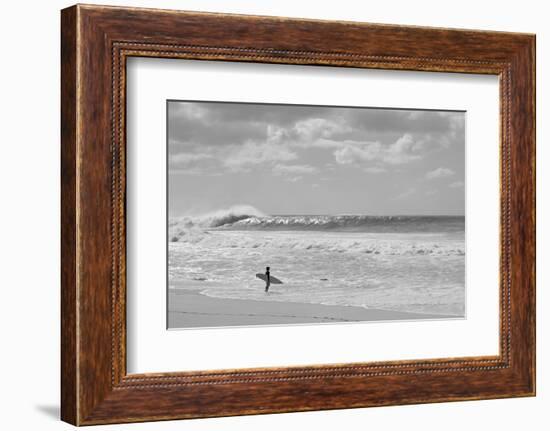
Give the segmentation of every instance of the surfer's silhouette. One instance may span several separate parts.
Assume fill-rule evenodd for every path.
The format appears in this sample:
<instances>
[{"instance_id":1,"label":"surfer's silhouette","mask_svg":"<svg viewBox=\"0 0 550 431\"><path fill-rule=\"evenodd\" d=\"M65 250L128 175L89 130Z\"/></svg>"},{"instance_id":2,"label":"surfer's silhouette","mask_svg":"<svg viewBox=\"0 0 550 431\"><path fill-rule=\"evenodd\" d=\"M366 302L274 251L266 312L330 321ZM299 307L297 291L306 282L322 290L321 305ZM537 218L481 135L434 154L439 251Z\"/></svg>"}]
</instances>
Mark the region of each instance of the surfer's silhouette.
<instances>
[{"instance_id":1,"label":"surfer's silhouette","mask_svg":"<svg viewBox=\"0 0 550 431\"><path fill-rule=\"evenodd\" d=\"M265 278L266 276L265 280L266 282L265 291L267 294L270 286L270 267L266 267Z\"/></svg>"}]
</instances>

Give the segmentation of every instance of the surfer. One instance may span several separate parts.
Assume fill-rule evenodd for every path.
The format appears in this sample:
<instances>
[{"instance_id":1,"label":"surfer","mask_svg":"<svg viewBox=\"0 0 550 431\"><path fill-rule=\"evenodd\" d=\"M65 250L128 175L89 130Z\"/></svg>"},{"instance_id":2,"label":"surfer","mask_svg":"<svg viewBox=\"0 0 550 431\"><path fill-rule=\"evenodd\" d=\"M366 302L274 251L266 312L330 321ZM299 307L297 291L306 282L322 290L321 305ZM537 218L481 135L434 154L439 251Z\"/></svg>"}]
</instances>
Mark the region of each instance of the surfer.
<instances>
[{"instance_id":1,"label":"surfer","mask_svg":"<svg viewBox=\"0 0 550 431\"><path fill-rule=\"evenodd\" d=\"M274 276L272 277L270 273L270 267L266 267L266 269L265 273L257 273L256 276L259 279L265 282L265 293L268 293L271 284L284 284L281 280Z\"/></svg>"},{"instance_id":2,"label":"surfer","mask_svg":"<svg viewBox=\"0 0 550 431\"><path fill-rule=\"evenodd\" d=\"M265 278L266 284L265 289L265 291L267 294L270 286L270 267L266 267Z\"/></svg>"}]
</instances>

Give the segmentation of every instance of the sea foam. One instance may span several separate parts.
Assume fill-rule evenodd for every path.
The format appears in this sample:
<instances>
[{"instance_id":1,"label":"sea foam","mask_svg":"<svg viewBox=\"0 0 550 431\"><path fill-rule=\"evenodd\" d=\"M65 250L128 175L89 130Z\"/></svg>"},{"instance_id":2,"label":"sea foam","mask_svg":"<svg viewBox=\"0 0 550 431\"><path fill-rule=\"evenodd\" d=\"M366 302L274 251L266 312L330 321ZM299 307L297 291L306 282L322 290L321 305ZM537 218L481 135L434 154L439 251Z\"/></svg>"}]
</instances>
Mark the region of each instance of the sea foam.
<instances>
[{"instance_id":1,"label":"sea foam","mask_svg":"<svg viewBox=\"0 0 550 431\"><path fill-rule=\"evenodd\" d=\"M262 217L266 216L262 212L250 205L233 205L231 207L198 215L188 215L170 218L168 227L169 237L171 242L177 242L183 239L187 241L196 242L202 237L206 229L210 229L233 224L245 219Z\"/></svg>"}]
</instances>

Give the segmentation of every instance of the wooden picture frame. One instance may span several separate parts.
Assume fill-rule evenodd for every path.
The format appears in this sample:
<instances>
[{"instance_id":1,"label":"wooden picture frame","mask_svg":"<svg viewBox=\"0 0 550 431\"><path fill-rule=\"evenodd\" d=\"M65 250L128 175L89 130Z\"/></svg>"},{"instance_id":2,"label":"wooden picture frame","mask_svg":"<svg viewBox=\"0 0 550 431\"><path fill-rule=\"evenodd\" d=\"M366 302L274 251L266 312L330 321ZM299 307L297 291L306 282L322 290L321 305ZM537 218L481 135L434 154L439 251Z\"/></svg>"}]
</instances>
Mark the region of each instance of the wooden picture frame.
<instances>
[{"instance_id":1,"label":"wooden picture frame","mask_svg":"<svg viewBox=\"0 0 550 431\"><path fill-rule=\"evenodd\" d=\"M528 396L535 395L535 35L341 22L79 5L62 10L61 41L61 108L62 230L61 419L75 425L83 425L360 407ZM125 150L125 64L130 56L334 66L364 68L492 74L500 77L501 182L500 355L494 356L256 369L145 374L126 374Z\"/></svg>"}]
</instances>

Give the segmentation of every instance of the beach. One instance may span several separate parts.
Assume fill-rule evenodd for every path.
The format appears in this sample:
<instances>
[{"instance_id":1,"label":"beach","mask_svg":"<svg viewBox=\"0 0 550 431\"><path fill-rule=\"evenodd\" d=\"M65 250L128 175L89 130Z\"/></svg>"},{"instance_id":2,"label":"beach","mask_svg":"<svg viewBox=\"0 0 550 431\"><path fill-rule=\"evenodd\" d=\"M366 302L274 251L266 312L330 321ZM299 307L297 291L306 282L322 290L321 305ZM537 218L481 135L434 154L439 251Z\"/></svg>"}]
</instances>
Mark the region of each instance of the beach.
<instances>
[{"instance_id":1,"label":"beach","mask_svg":"<svg viewBox=\"0 0 550 431\"><path fill-rule=\"evenodd\" d=\"M353 306L339 306L303 303L217 298L210 297L195 291L189 291L177 289L169 289L168 328L228 327L228 326L269 325L324 323L338 323L368 321L416 320L440 318L456 318L456 316L450 316L422 313L413 313L375 309Z\"/></svg>"}]
</instances>

